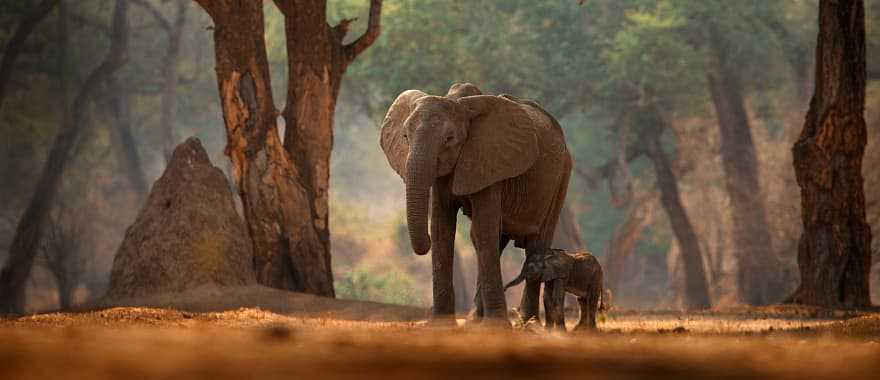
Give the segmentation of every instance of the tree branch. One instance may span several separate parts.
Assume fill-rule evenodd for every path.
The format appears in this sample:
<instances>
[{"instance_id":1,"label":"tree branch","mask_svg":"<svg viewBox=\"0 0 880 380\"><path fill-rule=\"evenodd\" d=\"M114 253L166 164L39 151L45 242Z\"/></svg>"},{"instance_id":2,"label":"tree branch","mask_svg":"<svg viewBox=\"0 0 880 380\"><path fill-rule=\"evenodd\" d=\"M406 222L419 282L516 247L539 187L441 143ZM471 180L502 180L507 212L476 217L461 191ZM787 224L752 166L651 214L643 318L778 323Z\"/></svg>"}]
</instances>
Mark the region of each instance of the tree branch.
<instances>
[{"instance_id":1,"label":"tree branch","mask_svg":"<svg viewBox=\"0 0 880 380\"><path fill-rule=\"evenodd\" d=\"M14 64L23 47L25 41L39 23L46 18L53 8L58 4L60 0L43 0L29 13L25 17L22 22L18 26L6 46L2 61L0 64L0 108L2 108L2 104L5 97L5 91L9 82Z\"/></svg>"},{"instance_id":2,"label":"tree branch","mask_svg":"<svg viewBox=\"0 0 880 380\"><path fill-rule=\"evenodd\" d=\"M166 31L170 31L172 27L170 22L161 12L154 4L146 0L130 0L132 3L141 7L148 11L158 23L160 27Z\"/></svg>"},{"instance_id":3,"label":"tree branch","mask_svg":"<svg viewBox=\"0 0 880 380\"><path fill-rule=\"evenodd\" d=\"M381 29L381 16L382 0L370 0L369 16L367 29L364 34L354 41L344 47L345 54L348 63L352 62L355 58L372 45L379 37Z\"/></svg>"}]
</instances>

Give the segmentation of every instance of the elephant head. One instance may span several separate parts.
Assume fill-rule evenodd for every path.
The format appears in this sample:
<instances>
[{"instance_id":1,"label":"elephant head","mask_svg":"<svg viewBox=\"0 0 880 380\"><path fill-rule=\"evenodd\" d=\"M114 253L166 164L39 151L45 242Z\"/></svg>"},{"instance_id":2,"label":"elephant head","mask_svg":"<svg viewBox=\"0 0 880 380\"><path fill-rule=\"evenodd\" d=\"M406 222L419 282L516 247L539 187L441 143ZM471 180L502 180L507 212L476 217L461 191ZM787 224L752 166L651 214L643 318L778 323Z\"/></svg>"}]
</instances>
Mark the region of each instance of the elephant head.
<instances>
[{"instance_id":1,"label":"elephant head","mask_svg":"<svg viewBox=\"0 0 880 380\"><path fill-rule=\"evenodd\" d=\"M406 210L410 241L416 254L423 255L429 251L431 243L427 230L429 192L438 177L451 176L452 193L459 196L475 193L496 182L522 174L534 163L538 156L537 132L527 113L516 103L501 97L484 95L472 84L454 84L446 96L431 96L417 90L408 90L398 95L383 120L380 143L391 167L404 179L406 190Z\"/></svg>"},{"instance_id":2,"label":"elephant head","mask_svg":"<svg viewBox=\"0 0 880 380\"><path fill-rule=\"evenodd\" d=\"M517 285L525 280L532 281L546 282L561 278L567 278L574 263L574 259L559 250L549 250L545 253L541 252L528 253L527 255L520 274L513 280L505 286L505 289Z\"/></svg>"}]
</instances>

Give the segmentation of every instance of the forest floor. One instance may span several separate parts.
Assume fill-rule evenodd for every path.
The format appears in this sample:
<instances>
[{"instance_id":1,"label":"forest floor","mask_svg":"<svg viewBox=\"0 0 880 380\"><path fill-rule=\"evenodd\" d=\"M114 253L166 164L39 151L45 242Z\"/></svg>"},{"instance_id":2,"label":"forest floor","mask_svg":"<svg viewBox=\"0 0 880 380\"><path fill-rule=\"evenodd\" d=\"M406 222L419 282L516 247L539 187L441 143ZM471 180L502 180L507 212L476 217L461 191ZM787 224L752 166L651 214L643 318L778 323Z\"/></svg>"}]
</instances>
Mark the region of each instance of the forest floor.
<instances>
[{"instance_id":1,"label":"forest floor","mask_svg":"<svg viewBox=\"0 0 880 380\"><path fill-rule=\"evenodd\" d=\"M799 307L748 308L697 313L659 312L613 312L602 319L598 334L550 334L531 328L509 331L492 330L460 320L457 327L434 327L424 321L422 309L332 299L333 309L323 314L269 311L265 308L245 307L220 312L144 307L121 307L73 313L53 313L0 319L0 379L80 378L85 379L167 379L382 378L434 379L449 378L609 378L705 378L874 379L880 371L880 313L838 312ZM376 317L384 312L386 321Z\"/></svg>"}]
</instances>

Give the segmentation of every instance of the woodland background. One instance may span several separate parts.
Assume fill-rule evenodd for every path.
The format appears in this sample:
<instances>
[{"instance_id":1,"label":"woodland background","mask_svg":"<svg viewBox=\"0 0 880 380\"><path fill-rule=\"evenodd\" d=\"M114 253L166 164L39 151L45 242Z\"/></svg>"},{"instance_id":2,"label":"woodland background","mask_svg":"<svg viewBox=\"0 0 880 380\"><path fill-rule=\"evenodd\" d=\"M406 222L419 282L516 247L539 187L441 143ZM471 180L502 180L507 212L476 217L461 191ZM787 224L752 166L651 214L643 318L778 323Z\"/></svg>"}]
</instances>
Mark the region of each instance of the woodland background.
<instances>
[{"instance_id":1,"label":"woodland background","mask_svg":"<svg viewBox=\"0 0 880 380\"><path fill-rule=\"evenodd\" d=\"M745 303L741 266L755 236L768 233L764 246L777 261L761 281L773 281L781 294L791 292L797 284L796 247L801 228L799 191L791 164L791 147L800 132L812 90L817 0L738 1L704 0L650 1L588 1L579 8L574 1L489 0L388 0L383 4L381 37L346 70L336 108L330 191L330 223L333 271L337 297L416 305L430 305L430 258L412 255L406 235L402 182L388 165L378 145L379 124L394 96L411 87L442 95L452 82L470 81L490 93L508 93L538 101L560 120L576 163L568 197L561 244L588 249L602 259L617 307L642 309L677 308L685 302L683 257L660 194L664 183L677 185L682 205L693 224L713 307ZM115 251L153 182L162 172L169 149L189 136L200 137L216 166L230 171L215 77L211 18L189 0L131 0L126 64L83 106L87 127L75 143L28 288L27 309L35 311L75 305L103 295ZM73 110L75 93L111 45L113 2L101 0L63 1L35 30L24 45L0 109L0 260L4 262L16 225L33 192L54 135ZM867 0L868 79L866 113L869 143L863 166L868 219L877 237L880 229L880 133L880 0ZM755 146L757 191L748 191L750 204L764 209L766 227L745 220L728 184L744 183L726 168L720 134L731 124L750 130ZM283 17L272 4L265 4L266 36L275 102L285 104L286 55ZM362 0L329 0L328 18L331 26L351 17L349 39L366 30L369 2ZM4 46L34 1L0 1L0 46ZM475 282L475 264L464 217L456 246L462 259L459 280L469 292ZM505 279L516 275L523 251L511 248L502 256ZM872 277L874 304L880 301L880 244L875 244ZM654 135L670 171L657 170L656 155L641 151ZM743 112L720 112L725 104L740 104Z\"/></svg>"}]
</instances>

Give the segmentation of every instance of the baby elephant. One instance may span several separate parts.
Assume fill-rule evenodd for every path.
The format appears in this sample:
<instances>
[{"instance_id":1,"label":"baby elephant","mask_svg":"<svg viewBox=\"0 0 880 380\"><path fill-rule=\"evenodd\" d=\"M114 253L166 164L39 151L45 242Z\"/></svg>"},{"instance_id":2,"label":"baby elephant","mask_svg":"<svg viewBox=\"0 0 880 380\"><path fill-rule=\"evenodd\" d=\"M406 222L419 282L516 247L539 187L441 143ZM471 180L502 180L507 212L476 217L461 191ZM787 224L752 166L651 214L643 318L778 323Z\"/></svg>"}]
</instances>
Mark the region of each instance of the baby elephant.
<instances>
[{"instance_id":1,"label":"baby elephant","mask_svg":"<svg viewBox=\"0 0 880 380\"><path fill-rule=\"evenodd\" d=\"M596 315L602 305L601 300L603 293L603 274L600 264L594 256L587 252L567 252L558 248L538 251L528 250L522 272L516 278L506 285L505 289L520 284L524 279L528 283L540 282L544 283L544 303L546 327L548 330L557 329L565 330L564 315L564 304L565 292L571 293L577 297L580 310L580 318L574 330L583 328L596 329Z\"/></svg>"}]
</instances>

